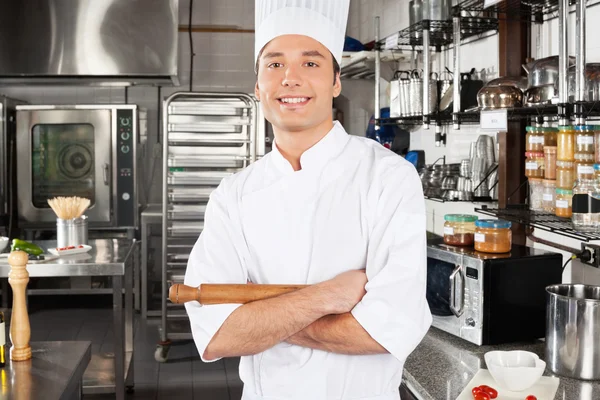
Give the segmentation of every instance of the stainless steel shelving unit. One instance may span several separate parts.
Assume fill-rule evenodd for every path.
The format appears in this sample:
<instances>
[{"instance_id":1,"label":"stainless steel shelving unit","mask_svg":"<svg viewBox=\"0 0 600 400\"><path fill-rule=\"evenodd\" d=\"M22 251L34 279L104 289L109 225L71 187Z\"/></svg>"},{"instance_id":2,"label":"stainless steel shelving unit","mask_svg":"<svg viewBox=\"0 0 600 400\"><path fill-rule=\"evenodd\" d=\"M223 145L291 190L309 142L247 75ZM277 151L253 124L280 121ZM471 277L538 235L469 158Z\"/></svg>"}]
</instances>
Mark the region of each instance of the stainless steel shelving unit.
<instances>
[{"instance_id":1,"label":"stainless steel shelving unit","mask_svg":"<svg viewBox=\"0 0 600 400\"><path fill-rule=\"evenodd\" d=\"M245 93L215 93L177 92L163 102L163 194L162 217L162 293L160 339L154 358L159 362L166 362L171 341L192 339L188 318L182 305L167 304L168 289L172 284L183 283L189 255L203 228L204 216L210 195L223 179L241 170L265 154L265 125L257 99Z\"/></svg>"}]
</instances>

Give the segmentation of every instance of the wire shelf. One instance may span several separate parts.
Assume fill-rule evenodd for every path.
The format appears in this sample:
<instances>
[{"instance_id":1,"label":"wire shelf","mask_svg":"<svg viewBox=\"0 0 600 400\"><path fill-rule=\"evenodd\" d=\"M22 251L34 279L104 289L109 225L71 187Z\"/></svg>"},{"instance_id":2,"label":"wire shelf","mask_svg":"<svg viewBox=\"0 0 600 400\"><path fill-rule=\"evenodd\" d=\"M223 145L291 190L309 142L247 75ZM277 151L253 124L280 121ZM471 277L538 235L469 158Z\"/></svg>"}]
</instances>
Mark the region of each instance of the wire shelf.
<instances>
[{"instance_id":1,"label":"wire shelf","mask_svg":"<svg viewBox=\"0 0 600 400\"><path fill-rule=\"evenodd\" d=\"M586 242L600 240L600 233L588 232L581 232L574 229L570 219L559 217L553 214L529 210L527 205L512 205L505 209L489 208L486 206L479 208L475 208L475 211L487 215L494 216L498 218L541 229L574 239Z\"/></svg>"},{"instance_id":2,"label":"wire shelf","mask_svg":"<svg viewBox=\"0 0 600 400\"><path fill-rule=\"evenodd\" d=\"M533 107L528 107L506 108L509 121L535 120L539 123L546 121L550 122L558 120L558 107L555 103ZM591 121L600 119L600 102L582 102L580 103L584 117ZM460 122L479 122L481 110L472 110L470 111L460 112L455 114ZM573 116L575 104L569 103L565 105L568 115Z\"/></svg>"},{"instance_id":3,"label":"wire shelf","mask_svg":"<svg viewBox=\"0 0 600 400\"><path fill-rule=\"evenodd\" d=\"M453 11L454 15L461 15L464 19L464 14L471 15L481 15L481 14L500 19L529 21L535 23L542 23L544 20L554 16L558 13L558 0L505 0L495 5L484 8L484 0L466 0L453 7ZM575 4L575 0L570 0L569 5Z\"/></svg>"},{"instance_id":4,"label":"wire shelf","mask_svg":"<svg viewBox=\"0 0 600 400\"><path fill-rule=\"evenodd\" d=\"M398 47L403 48L415 48L423 46L423 31L429 29L429 35L430 47L440 49L453 43L453 24L452 20L441 21L431 20L423 20L398 32ZM498 31L498 21L494 18L487 18L472 17L461 20L461 40L490 31ZM378 42L383 46L385 40Z\"/></svg>"}]
</instances>

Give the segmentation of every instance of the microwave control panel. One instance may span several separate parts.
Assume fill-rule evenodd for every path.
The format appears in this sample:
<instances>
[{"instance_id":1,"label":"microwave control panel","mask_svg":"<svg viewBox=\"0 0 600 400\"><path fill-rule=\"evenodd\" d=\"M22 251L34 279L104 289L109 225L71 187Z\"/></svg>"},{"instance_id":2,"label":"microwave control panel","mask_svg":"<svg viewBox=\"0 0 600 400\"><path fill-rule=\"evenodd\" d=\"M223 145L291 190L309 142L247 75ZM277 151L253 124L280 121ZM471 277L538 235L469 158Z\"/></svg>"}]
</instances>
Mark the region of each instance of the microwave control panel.
<instances>
[{"instance_id":1,"label":"microwave control panel","mask_svg":"<svg viewBox=\"0 0 600 400\"><path fill-rule=\"evenodd\" d=\"M117 110L116 116L117 138L117 157L116 161L117 175L117 197L116 218L119 226L135 226L135 203L137 200L135 197L135 178L134 174L135 154L134 148L135 144L134 117L135 117L134 110L127 109L123 110Z\"/></svg>"}]
</instances>

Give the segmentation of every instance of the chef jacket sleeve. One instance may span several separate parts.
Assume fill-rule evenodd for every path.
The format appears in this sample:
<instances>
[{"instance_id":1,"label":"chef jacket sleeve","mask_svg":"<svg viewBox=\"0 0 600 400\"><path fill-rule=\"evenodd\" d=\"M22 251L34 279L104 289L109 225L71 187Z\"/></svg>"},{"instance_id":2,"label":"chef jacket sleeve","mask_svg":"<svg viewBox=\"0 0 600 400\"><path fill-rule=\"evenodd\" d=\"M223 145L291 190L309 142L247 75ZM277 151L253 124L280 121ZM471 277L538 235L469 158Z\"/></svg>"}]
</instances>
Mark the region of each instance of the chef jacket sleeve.
<instances>
[{"instance_id":1,"label":"chef jacket sleeve","mask_svg":"<svg viewBox=\"0 0 600 400\"><path fill-rule=\"evenodd\" d=\"M432 319L426 297L426 219L424 199L421 185L417 172L413 166L403 160L385 172L384 178L377 180L382 183L375 186L376 208L368 248L366 271L368 281L365 295L352 311L352 315L370 335L374 339L390 353L403 363L420 342L430 327Z\"/></svg>"},{"instance_id":2,"label":"chef jacket sleeve","mask_svg":"<svg viewBox=\"0 0 600 400\"><path fill-rule=\"evenodd\" d=\"M243 258L243 239L240 228L231 217L227 205L227 197L224 193L224 181L220 186L212 192L205 213L204 228L191 252L187 266L184 283L189 286L195 287L204 283L247 283L247 274ZM191 325L192 334L200 356L205 363L219 360L204 360L203 355L205 350L212 338L232 312L241 305L237 304L208 305L202 306L193 300L185 304Z\"/></svg>"}]
</instances>

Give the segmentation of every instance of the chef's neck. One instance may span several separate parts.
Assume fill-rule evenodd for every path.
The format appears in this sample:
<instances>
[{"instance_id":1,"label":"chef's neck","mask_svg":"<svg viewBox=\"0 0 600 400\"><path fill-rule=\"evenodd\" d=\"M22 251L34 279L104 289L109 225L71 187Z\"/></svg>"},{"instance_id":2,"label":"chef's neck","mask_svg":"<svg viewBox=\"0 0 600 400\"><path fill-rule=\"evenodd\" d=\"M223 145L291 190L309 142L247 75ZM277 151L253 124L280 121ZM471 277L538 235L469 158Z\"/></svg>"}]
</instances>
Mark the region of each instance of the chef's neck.
<instances>
[{"instance_id":1,"label":"chef's neck","mask_svg":"<svg viewBox=\"0 0 600 400\"><path fill-rule=\"evenodd\" d=\"M273 126L274 134L277 148L282 155L291 165L296 172L302 169L300 160L303 153L309 149L317 143L330 132L333 127L333 119L328 119L318 125L302 131L289 131Z\"/></svg>"}]
</instances>

